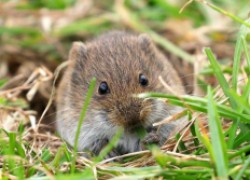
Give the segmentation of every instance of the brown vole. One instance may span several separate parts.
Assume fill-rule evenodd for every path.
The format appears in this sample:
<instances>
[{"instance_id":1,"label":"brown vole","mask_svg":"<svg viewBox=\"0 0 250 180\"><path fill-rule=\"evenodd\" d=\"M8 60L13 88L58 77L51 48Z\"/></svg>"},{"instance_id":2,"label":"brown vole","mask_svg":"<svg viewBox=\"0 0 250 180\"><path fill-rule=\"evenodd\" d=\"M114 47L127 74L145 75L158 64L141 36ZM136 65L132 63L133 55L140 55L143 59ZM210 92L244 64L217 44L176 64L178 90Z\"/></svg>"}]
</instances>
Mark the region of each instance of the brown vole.
<instances>
[{"instance_id":1,"label":"brown vole","mask_svg":"<svg viewBox=\"0 0 250 180\"><path fill-rule=\"evenodd\" d=\"M120 139L116 148L111 152L111 156L137 151L143 149L143 142L156 142L162 145L165 141L171 132L185 120L179 120L174 123L163 125L157 128L153 128L152 124L161 120L177 112L181 111L181 108L168 105L163 101L159 99L142 99L136 98L132 95L144 92L156 92L169 93L159 81L160 75L177 94L185 94L184 89L176 72L166 58L156 48L148 36L144 34L138 35L123 32L116 31L104 34L98 38L88 43L84 44L79 42L74 43L69 55L70 64L66 71L59 88L57 99L57 129L59 133L70 145L74 145L74 139L78 123L79 117L90 82L94 76L97 80L97 84L82 126L78 146L78 151L89 150L97 155L102 149L112 138L116 134L119 127L124 128L124 133ZM143 127L149 133L141 140L136 132L138 127Z\"/></svg>"}]
</instances>

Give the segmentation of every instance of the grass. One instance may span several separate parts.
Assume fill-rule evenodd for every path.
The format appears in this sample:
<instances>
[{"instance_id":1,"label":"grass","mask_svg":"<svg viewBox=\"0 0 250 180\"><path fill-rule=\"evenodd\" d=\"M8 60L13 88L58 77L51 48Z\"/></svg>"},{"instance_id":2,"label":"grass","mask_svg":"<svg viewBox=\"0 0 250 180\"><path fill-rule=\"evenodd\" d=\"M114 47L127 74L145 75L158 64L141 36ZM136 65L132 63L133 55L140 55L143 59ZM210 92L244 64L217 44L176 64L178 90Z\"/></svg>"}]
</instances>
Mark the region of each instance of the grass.
<instances>
[{"instance_id":1,"label":"grass","mask_svg":"<svg viewBox=\"0 0 250 180\"><path fill-rule=\"evenodd\" d=\"M119 1L102 14L100 8L101 4L95 7L97 12L96 16L90 16L78 21L71 22L64 27L54 30L49 34L56 46L49 46L46 50L40 51L47 42L46 36L39 28L13 27L0 27L0 42L9 43L14 46L29 48L37 53L51 57L51 48L60 50L58 55L53 57L63 57L63 51L74 38L75 34L81 34L83 30L90 30L84 35L91 36L99 33L103 30L117 27L116 23L120 22L128 28L135 31L149 33L154 41L164 49L182 58L190 64L195 64L197 59L162 36L163 27L159 26L167 18L189 18L197 27L204 22L210 22L213 18L211 14L206 14L204 9L214 10L232 20L238 28L235 44L232 66L230 63L224 64L209 47L204 48L203 54L208 59L209 65L200 71L199 77L215 77L217 82L215 86L204 80L202 84L206 89L206 95L202 97L191 95L178 96L169 94L151 93L138 94L138 98L159 98L166 99L168 103L186 108L184 113L178 115L188 115L190 120L188 131L184 129L169 139L163 147L152 147L148 150L124 155L117 157L122 161L116 162L111 159L104 159L105 156L115 145L122 133L122 130L117 133L111 142L98 156L87 159L77 152L77 139L73 150L55 135L46 130L48 126L41 124L38 131L33 127L37 125L31 120L35 118L34 112L30 110L30 104L20 95L21 89L12 90L11 94L6 90L0 91L0 179L105 179L109 178L117 179L247 179L250 175L250 159L248 155L250 150L250 105L249 101L250 85L248 78L250 71L249 38L249 20L239 16L243 12L237 12L236 4L239 9L244 9L248 1L233 2L221 1L212 1L208 3L202 0L198 1L193 1L183 9L183 14L177 14L180 7L161 0L152 0L147 3L143 1L136 3L131 0ZM44 6L50 9L65 9L71 7L74 1L58 0L54 1L41 1L41 3L29 3L18 6L19 9L36 10ZM79 137L79 128L83 120L95 83L93 79L88 94L88 100L84 103L76 136ZM40 80L37 75L29 85L31 91ZM11 78L7 77L0 80L0 88L9 83ZM58 40L66 41L64 45L58 46ZM22 36L23 42L19 43L18 36ZM201 13L199 18L194 18L197 12ZM233 13L227 11L232 9ZM36 48L32 47L36 43ZM145 21L148 17L149 22Z\"/></svg>"},{"instance_id":2,"label":"grass","mask_svg":"<svg viewBox=\"0 0 250 180\"><path fill-rule=\"evenodd\" d=\"M90 102L94 89L95 88L96 80L94 77L90 83L90 86L85 100L84 103L80 116L77 129L75 137L74 145L73 149L74 147L74 151L73 155L74 154L72 162L71 172L74 173L75 171L75 167L77 155L77 150L80 133L81 127L84 120L85 115L87 111L88 106Z\"/></svg>"}]
</instances>

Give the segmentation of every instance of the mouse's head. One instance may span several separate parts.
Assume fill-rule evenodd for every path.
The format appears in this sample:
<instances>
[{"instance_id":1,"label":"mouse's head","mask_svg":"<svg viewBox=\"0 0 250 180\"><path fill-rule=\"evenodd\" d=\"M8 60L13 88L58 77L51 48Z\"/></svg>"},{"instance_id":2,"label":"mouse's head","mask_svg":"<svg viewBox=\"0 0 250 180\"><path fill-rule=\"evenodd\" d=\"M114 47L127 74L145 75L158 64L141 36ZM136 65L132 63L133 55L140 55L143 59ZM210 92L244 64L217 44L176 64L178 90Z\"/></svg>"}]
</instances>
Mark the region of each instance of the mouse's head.
<instances>
[{"instance_id":1,"label":"mouse's head","mask_svg":"<svg viewBox=\"0 0 250 180\"><path fill-rule=\"evenodd\" d=\"M133 35L121 32L113 32L104 35L89 43L85 44L78 42L74 43L69 57L72 62L70 84L67 96L71 99L70 108L76 114L80 114L81 109L83 104L90 81L94 77L98 80L95 89L88 111L88 121L95 123L95 118L99 121L103 121L111 126L121 126L128 130L138 126L142 126L147 128L151 126L153 122L159 121L176 111L174 107L166 105L164 101L153 99L143 99L135 98L134 95L145 92L168 92L159 81L159 75L172 87L175 92L183 93L184 91L177 74L173 68L156 48L149 37L145 34L139 35Z\"/></svg>"}]
</instances>

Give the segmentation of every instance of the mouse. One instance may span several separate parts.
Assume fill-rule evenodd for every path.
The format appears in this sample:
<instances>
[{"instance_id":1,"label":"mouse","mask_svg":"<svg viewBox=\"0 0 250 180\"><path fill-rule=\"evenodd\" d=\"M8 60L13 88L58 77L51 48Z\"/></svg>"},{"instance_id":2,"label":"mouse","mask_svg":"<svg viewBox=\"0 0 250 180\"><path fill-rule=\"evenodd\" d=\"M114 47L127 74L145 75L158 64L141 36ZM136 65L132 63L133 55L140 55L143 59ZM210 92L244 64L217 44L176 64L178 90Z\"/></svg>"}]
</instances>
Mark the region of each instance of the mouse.
<instances>
[{"instance_id":1,"label":"mouse","mask_svg":"<svg viewBox=\"0 0 250 180\"><path fill-rule=\"evenodd\" d=\"M180 78L176 71L168 60L163 54L155 45L149 35L145 34L139 34L122 31L111 31L103 34L96 38L85 43L81 42L74 42L70 50L68 59L69 64L64 73L58 89L56 100L57 111L56 116L56 129L61 137L69 144L73 147L80 115L91 80L96 77L96 85L80 130L78 145L78 151L88 151L97 156L116 134L119 129L123 129L123 133L114 148L106 157L112 157L142 150L144 150L147 144L156 144L160 146L164 144L174 130L181 127L188 120L184 117L173 122L154 127L153 124L183 110L181 107L174 106L161 99L151 98L138 98L133 95L148 92L170 93L159 80L159 75L169 85L174 92L180 95L184 95L185 91ZM141 128L145 134L142 138L138 133Z\"/></svg>"}]
</instances>

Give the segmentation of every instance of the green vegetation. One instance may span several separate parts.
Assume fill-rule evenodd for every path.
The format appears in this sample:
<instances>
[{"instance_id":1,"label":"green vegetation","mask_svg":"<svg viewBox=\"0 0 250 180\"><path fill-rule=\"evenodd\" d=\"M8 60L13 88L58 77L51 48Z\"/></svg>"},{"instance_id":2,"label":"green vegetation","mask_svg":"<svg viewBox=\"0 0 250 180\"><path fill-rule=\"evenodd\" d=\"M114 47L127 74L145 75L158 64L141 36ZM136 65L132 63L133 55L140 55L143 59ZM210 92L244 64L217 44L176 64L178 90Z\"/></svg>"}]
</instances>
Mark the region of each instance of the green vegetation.
<instances>
[{"instance_id":1,"label":"green vegetation","mask_svg":"<svg viewBox=\"0 0 250 180\"><path fill-rule=\"evenodd\" d=\"M55 136L47 133L46 127L34 127L34 113L29 111L32 106L22 95L19 91L28 88L11 89L10 93L5 89L0 91L0 178L5 179L105 179L110 178L119 179L247 179L250 175L250 115L250 82L248 78L250 71L249 38L249 20L245 20L249 11L249 0L236 1L212 0L209 4L206 0L188 1L177 1L173 3L163 0L149 0L145 1L125 0L95 2L87 9L84 17L74 19L74 15L64 17L67 25L61 26L54 21L52 11L56 13L69 10L79 1L71 0L42 0L38 1L28 0L17 4L13 10L30 12L31 14L44 8L51 10L46 16L50 16L54 24L48 31L42 30L40 26L29 27L23 26L0 26L0 44L6 52L5 45L13 46L12 54L19 50L27 53L27 57L40 60L46 65L53 67L55 63L67 57L66 51L74 40L87 39L107 30L114 29L126 29L142 33L148 33L157 44L164 50L171 53L192 66L197 63L198 58L187 49L178 47L184 41L188 41L189 36L183 32L174 37L171 41L167 39L166 31L171 31L171 25L167 25L167 19L173 19L173 29L185 26L184 20L192 25L183 27L182 31L197 33L196 29L207 26L207 32L191 39L204 45L204 52L199 54L205 55L208 63L196 74L197 87L205 90L206 94L202 97L191 95L180 96L176 95L153 93L138 94L139 99L148 97L166 99L168 103L183 107L190 120L191 125L169 140L167 145L161 148L155 146L146 151L134 153L120 157L118 162L103 158L116 143L122 132L118 132L111 142L101 153L98 157L85 158L76 152L77 140L73 150ZM224 43L230 46L235 46L233 55L218 58L212 47L207 47L207 42L203 43L205 37L209 39L209 45L215 47L216 43ZM11 72L5 77L0 80L0 88L7 84L14 77ZM87 99L83 106L79 127L83 120L88 104ZM87 96L90 98L96 81L93 80ZM29 81L30 89L39 81ZM219 22L226 26L213 26ZM206 79L210 78L215 79L215 83ZM227 51L222 48L215 52ZM8 1L2 1L0 5L4 5ZM62 18L61 14L56 14L57 18ZM6 55L2 58L12 59ZM185 39L178 39L178 35ZM22 58L18 63L26 60ZM185 130L189 130L184 137ZM6 18L12 15L7 13ZM87 5L90 1L84 1ZM228 24L223 22L228 20ZM178 12L182 9L182 13Z\"/></svg>"}]
</instances>

